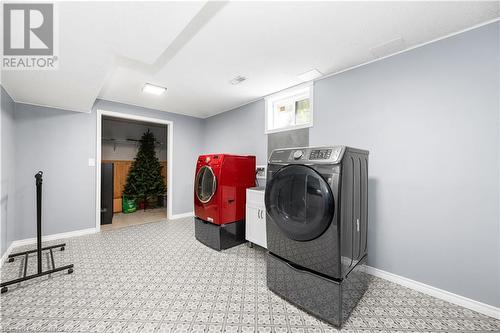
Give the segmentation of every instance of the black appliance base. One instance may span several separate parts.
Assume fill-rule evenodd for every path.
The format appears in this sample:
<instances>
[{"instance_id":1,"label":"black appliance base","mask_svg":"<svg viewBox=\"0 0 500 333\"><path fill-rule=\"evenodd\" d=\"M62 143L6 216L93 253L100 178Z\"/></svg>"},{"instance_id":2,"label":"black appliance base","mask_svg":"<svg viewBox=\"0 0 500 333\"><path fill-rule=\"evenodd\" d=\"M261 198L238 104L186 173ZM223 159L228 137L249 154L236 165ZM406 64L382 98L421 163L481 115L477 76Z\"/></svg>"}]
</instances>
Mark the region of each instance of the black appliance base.
<instances>
[{"instance_id":1,"label":"black appliance base","mask_svg":"<svg viewBox=\"0 0 500 333\"><path fill-rule=\"evenodd\" d=\"M369 275L365 272L364 265L366 262L366 256L361 260L343 280L335 280L326 278L307 270L302 269L268 252L267 259L267 284L268 288L279 296L301 308L316 317L338 327L342 326L367 289L369 281Z\"/></svg>"},{"instance_id":2,"label":"black appliance base","mask_svg":"<svg viewBox=\"0 0 500 333\"><path fill-rule=\"evenodd\" d=\"M218 251L226 249L245 243L245 220L243 220L219 226L195 217L195 236L198 241L209 247Z\"/></svg>"}]
</instances>

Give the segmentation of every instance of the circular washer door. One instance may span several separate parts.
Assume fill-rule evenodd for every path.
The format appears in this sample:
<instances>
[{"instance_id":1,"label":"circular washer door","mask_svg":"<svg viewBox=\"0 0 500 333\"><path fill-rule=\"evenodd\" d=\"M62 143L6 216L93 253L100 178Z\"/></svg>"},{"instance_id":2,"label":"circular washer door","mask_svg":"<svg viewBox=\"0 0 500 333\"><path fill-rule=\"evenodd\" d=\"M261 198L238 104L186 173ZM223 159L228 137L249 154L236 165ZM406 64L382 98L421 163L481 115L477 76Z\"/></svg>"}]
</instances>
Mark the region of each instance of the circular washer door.
<instances>
[{"instance_id":1,"label":"circular washer door","mask_svg":"<svg viewBox=\"0 0 500 333\"><path fill-rule=\"evenodd\" d=\"M197 197L200 202L204 203L208 203L214 195L216 191L216 178L214 174L212 169L208 166L202 166L198 172L195 179L195 192Z\"/></svg>"},{"instance_id":2,"label":"circular washer door","mask_svg":"<svg viewBox=\"0 0 500 333\"><path fill-rule=\"evenodd\" d=\"M278 170L270 181L266 186L265 199L266 209L272 220L288 238L299 241L309 241L318 237L323 234L330 224L333 218L334 212L334 200L332 192L329 185L320 174L310 167L303 165L288 165Z\"/></svg>"}]
</instances>

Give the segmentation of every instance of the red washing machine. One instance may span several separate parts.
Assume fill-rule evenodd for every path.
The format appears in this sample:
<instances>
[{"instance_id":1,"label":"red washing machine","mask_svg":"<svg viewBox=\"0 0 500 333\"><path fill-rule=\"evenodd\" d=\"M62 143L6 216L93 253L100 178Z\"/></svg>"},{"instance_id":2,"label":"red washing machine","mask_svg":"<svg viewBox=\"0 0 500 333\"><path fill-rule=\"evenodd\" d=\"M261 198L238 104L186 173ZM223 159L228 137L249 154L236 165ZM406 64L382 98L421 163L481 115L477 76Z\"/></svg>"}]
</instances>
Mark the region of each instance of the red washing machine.
<instances>
[{"instance_id":1,"label":"red washing machine","mask_svg":"<svg viewBox=\"0 0 500 333\"><path fill-rule=\"evenodd\" d=\"M255 186L256 160L255 156L243 156L224 154L200 155L197 161L194 188L195 228L195 237L204 244L216 250L226 249L245 242L245 217L246 189Z\"/></svg>"}]
</instances>

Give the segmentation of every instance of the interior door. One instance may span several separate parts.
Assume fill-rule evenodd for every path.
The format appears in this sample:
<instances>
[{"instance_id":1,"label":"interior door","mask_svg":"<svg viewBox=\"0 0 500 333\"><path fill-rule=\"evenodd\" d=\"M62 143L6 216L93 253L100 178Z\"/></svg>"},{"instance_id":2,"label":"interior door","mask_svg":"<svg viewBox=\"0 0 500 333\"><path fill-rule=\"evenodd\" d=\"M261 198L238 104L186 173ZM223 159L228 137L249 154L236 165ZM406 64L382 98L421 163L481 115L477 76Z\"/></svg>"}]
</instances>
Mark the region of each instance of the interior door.
<instances>
[{"instance_id":1,"label":"interior door","mask_svg":"<svg viewBox=\"0 0 500 333\"><path fill-rule=\"evenodd\" d=\"M196 176L195 181L195 192L197 197L199 201L203 203L207 203L211 200L214 195L216 191L217 185L216 178L214 174L212 169L208 166L202 166L199 170Z\"/></svg>"},{"instance_id":2,"label":"interior door","mask_svg":"<svg viewBox=\"0 0 500 333\"><path fill-rule=\"evenodd\" d=\"M272 220L283 233L289 238L298 241L310 241L320 236L327 229L331 222L334 214L334 198L330 187L323 177L315 170L305 165L289 165L283 167L277 171L267 185L266 189L265 198L266 210Z\"/></svg>"}]
</instances>

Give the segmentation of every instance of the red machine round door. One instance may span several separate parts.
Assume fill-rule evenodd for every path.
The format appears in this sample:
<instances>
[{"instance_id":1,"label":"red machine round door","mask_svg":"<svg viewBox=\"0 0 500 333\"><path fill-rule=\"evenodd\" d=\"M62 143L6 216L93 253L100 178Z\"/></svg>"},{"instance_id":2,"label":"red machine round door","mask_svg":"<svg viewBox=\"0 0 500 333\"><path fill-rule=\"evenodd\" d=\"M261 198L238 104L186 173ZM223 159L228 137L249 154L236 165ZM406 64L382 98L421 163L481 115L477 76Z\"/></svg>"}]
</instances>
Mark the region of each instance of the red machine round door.
<instances>
[{"instance_id":1,"label":"red machine round door","mask_svg":"<svg viewBox=\"0 0 500 333\"><path fill-rule=\"evenodd\" d=\"M202 166L199 170L196 176L195 183L195 192L198 199L201 203L207 203L211 200L214 195L216 191L217 183L216 178L214 174L212 169L208 166Z\"/></svg>"}]
</instances>

